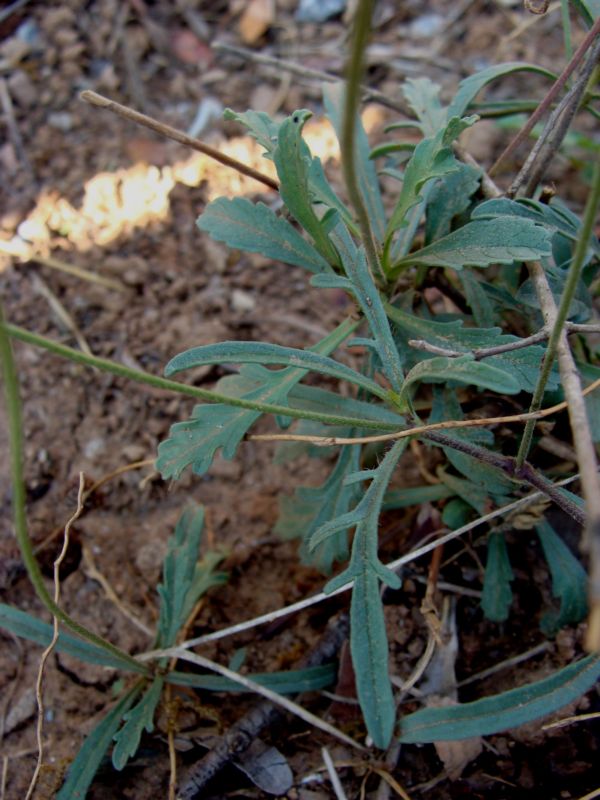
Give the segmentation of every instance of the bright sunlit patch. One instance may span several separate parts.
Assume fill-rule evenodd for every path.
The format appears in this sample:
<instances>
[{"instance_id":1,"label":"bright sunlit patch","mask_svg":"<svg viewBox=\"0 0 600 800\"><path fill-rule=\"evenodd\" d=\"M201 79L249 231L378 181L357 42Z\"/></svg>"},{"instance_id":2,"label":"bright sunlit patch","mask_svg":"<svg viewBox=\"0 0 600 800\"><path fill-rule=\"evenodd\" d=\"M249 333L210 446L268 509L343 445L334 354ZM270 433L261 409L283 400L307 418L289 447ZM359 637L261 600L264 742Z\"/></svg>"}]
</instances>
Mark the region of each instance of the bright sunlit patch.
<instances>
[{"instance_id":1,"label":"bright sunlit patch","mask_svg":"<svg viewBox=\"0 0 600 800\"><path fill-rule=\"evenodd\" d=\"M193 188L205 182L207 201L222 196L231 197L269 192L264 185L218 163L201 153L192 153L189 157L163 168L143 163L109 172L99 173L85 183L82 204L77 208L55 191L42 191L34 208L18 229L19 235L9 242L0 242L0 258L4 255L29 258L36 254L48 254L58 238L80 251L86 251L95 246L103 246L151 223L168 221L170 213L170 192L178 182ZM334 130L327 120L311 118L304 127L304 136L313 154L324 162L339 161L339 148ZM250 136L242 136L222 142L219 148L222 152L272 177L277 177L272 161L263 157L260 145ZM367 131L379 123L379 118L368 106L364 120Z\"/></svg>"}]
</instances>

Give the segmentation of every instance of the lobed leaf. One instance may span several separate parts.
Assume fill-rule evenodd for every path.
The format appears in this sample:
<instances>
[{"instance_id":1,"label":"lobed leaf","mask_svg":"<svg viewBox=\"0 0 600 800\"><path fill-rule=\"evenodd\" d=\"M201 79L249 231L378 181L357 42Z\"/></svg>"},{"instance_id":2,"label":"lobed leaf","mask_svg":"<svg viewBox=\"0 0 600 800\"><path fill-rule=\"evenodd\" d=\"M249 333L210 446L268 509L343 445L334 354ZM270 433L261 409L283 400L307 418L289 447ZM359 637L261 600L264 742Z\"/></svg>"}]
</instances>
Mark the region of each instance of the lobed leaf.
<instances>
[{"instance_id":1,"label":"lobed leaf","mask_svg":"<svg viewBox=\"0 0 600 800\"><path fill-rule=\"evenodd\" d=\"M331 269L326 259L309 243L305 240L287 220L279 217L265 205L261 203L254 204L245 198L228 199L221 197L209 204L197 220L197 224L200 229L209 233L215 240L225 242L228 246L248 252L257 252L269 258L305 268L314 274Z\"/></svg>"},{"instance_id":2,"label":"lobed leaf","mask_svg":"<svg viewBox=\"0 0 600 800\"><path fill-rule=\"evenodd\" d=\"M243 112L236 112L230 108L226 108L223 113L224 120L232 120L241 124L247 129L249 134L265 149L265 157L271 159L273 151L277 143L277 137L279 126L266 112L250 110Z\"/></svg>"},{"instance_id":3,"label":"lobed leaf","mask_svg":"<svg viewBox=\"0 0 600 800\"><path fill-rule=\"evenodd\" d=\"M476 117L463 119L456 117L451 120L433 136L422 140L417 146L405 169L402 189L398 200L387 226L385 238L389 239L394 232L403 225L408 211L419 202L422 188L432 179L442 177L458 169L458 163L454 156L451 145L460 132L471 125L476 121Z\"/></svg>"},{"instance_id":4,"label":"lobed leaf","mask_svg":"<svg viewBox=\"0 0 600 800\"><path fill-rule=\"evenodd\" d=\"M420 122L420 126L425 137L433 137L444 125L447 118L446 110L442 105L439 98L441 87L426 77L406 80L402 87L403 94Z\"/></svg>"},{"instance_id":5,"label":"lobed leaf","mask_svg":"<svg viewBox=\"0 0 600 800\"><path fill-rule=\"evenodd\" d=\"M56 800L73 800L85 798L95 775L107 751L111 744L124 716L132 706L142 690L142 683L138 682L124 695L92 730L85 740L68 770L66 780L56 796Z\"/></svg>"},{"instance_id":6,"label":"lobed leaf","mask_svg":"<svg viewBox=\"0 0 600 800\"><path fill-rule=\"evenodd\" d=\"M459 270L466 266L486 267L494 263L509 264L516 261L538 260L542 257L550 255L551 251L548 231L526 219L500 217L493 220L474 221L396 262L390 273L390 277L394 277L405 267L416 265L445 267Z\"/></svg>"},{"instance_id":7,"label":"lobed leaf","mask_svg":"<svg viewBox=\"0 0 600 800\"><path fill-rule=\"evenodd\" d=\"M152 732L154 726L153 722L155 710L160 698L164 681L164 677L156 677L136 705L123 715L124 724L114 736L115 745L112 756L112 762L115 769L122 770L128 761L137 752L144 727L147 732Z\"/></svg>"},{"instance_id":8,"label":"lobed leaf","mask_svg":"<svg viewBox=\"0 0 600 800\"><path fill-rule=\"evenodd\" d=\"M345 478L360 469L360 449L354 446L341 447L335 466L326 480L321 486L314 488L298 487L292 497L283 496L280 500L280 515L274 531L284 538L302 538L301 556L304 562L312 564L326 574L330 573L334 562L345 560L348 556L348 539L346 530L338 531L310 550L307 545L313 534L327 521L346 514L357 501L362 493L359 486L345 484Z\"/></svg>"},{"instance_id":9,"label":"lobed leaf","mask_svg":"<svg viewBox=\"0 0 600 800\"><path fill-rule=\"evenodd\" d=\"M494 532L489 536L487 548L487 558L481 604L485 617L494 622L503 622L508 618L513 596L511 588L511 582L514 576L510 563L507 550L505 537L502 533Z\"/></svg>"},{"instance_id":10,"label":"lobed leaf","mask_svg":"<svg viewBox=\"0 0 600 800\"><path fill-rule=\"evenodd\" d=\"M222 573L214 573L214 569L223 557L220 553L208 553L202 562L198 563L199 551L204 521L204 510L202 506L190 506L181 514L173 534L169 539L163 567L163 582L157 589L160 599L157 648L168 648L175 644L178 632L185 623L198 600L212 586L223 584L227 577Z\"/></svg>"},{"instance_id":11,"label":"lobed leaf","mask_svg":"<svg viewBox=\"0 0 600 800\"><path fill-rule=\"evenodd\" d=\"M485 736L501 732L535 720L557 711L577 699L595 685L600 675L600 655L594 654L564 668L537 682L472 702L444 708L427 708L402 718L399 739L402 743L418 743L461 740L475 736Z\"/></svg>"},{"instance_id":12,"label":"lobed leaf","mask_svg":"<svg viewBox=\"0 0 600 800\"><path fill-rule=\"evenodd\" d=\"M388 651L378 579L395 589L400 587L400 579L382 564L378 556L378 521L386 490L399 459L406 448L407 440L400 440L395 442L376 469L357 475L367 477L372 481L356 508L324 524L313 534L309 546L311 550L334 533L356 525L350 562L345 570L326 585L325 592L331 592L350 581L355 580L351 604L351 626L350 645L357 686L358 697L369 734L378 747L386 748L391 737L395 712L388 670Z\"/></svg>"},{"instance_id":13,"label":"lobed leaf","mask_svg":"<svg viewBox=\"0 0 600 800\"><path fill-rule=\"evenodd\" d=\"M445 383L449 381L456 381L466 384L471 384L500 393L511 394L516 394L521 390L518 381L509 373L483 361L477 361L470 355L466 355L454 358L442 356L435 356L419 363L411 369L407 375L400 393L401 402L408 399L409 390L416 382L437 383Z\"/></svg>"},{"instance_id":14,"label":"lobed leaf","mask_svg":"<svg viewBox=\"0 0 600 800\"><path fill-rule=\"evenodd\" d=\"M427 212L425 230L425 242L428 244L446 235L450 232L452 220L467 210L471 203L471 197L478 189L482 170L475 167L457 162L456 169L445 175L433 185L427 206Z\"/></svg>"},{"instance_id":15,"label":"lobed leaf","mask_svg":"<svg viewBox=\"0 0 600 800\"><path fill-rule=\"evenodd\" d=\"M586 615L588 610L587 597L587 576L585 570L550 524L544 520L536 528L552 578L553 596L560 599L560 609L558 613L548 613L542 620L542 628L546 633L551 635L557 632L562 626L579 623Z\"/></svg>"}]
</instances>

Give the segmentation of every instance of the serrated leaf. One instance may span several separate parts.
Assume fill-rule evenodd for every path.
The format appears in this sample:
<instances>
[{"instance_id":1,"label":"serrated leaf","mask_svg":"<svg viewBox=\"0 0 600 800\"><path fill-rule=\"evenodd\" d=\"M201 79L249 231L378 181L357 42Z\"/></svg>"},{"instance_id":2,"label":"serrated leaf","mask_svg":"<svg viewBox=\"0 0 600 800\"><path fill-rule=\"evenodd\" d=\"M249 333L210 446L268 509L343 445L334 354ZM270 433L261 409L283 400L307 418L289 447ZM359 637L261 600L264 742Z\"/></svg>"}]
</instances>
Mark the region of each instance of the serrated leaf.
<instances>
[{"instance_id":1,"label":"serrated leaf","mask_svg":"<svg viewBox=\"0 0 600 800\"><path fill-rule=\"evenodd\" d=\"M92 730L85 740L69 768L66 780L56 796L56 800L74 800L78 798L85 798L88 790L122 720L137 698L142 690L142 684L138 683L131 688L113 707Z\"/></svg>"},{"instance_id":2,"label":"serrated leaf","mask_svg":"<svg viewBox=\"0 0 600 800\"><path fill-rule=\"evenodd\" d=\"M345 570L326 585L325 592L331 592L348 582L354 580L350 619L351 627L350 645L357 685L358 697L369 734L377 747L386 748L391 737L395 712L388 670L388 649L378 579L395 588L400 588L400 579L380 562L378 555L378 522L384 496L399 459L406 448L406 439L395 442L376 469L368 472L371 482L360 502L353 510L327 522L314 533L308 547L313 549L335 533L356 525L350 562Z\"/></svg>"},{"instance_id":3,"label":"serrated leaf","mask_svg":"<svg viewBox=\"0 0 600 800\"><path fill-rule=\"evenodd\" d=\"M372 229L376 239L381 242L385 231L385 214L375 165L370 159L370 150L368 140L359 115L357 115L355 130L355 166L360 194L368 214ZM326 112L336 132L338 138L341 142L343 106L344 100L344 84L340 83L323 86L323 96Z\"/></svg>"},{"instance_id":4,"label":"serrated leaf","mask_svg":"<svg viewBox=\"0 0 600 800\"><path fill-rule=\"evenodd\" d=\"M425 230L425 242L428 244L446 235L450 232L452 220L467 210L471 202L471 197L478 189L482 170L466 164L458 163L456 170L446 175L439 181L432 185L432 189L428 200Z\"/></svg>"},{"instance_id":5,"label":"serrated leaf","mask_svg":"<svg viewBox=\"0 0 600 800\"><path fill-rule=\"evenodd\" d=\"M456 381L466 384L471 384L500 393L511 394L517 394L520 390L519 382L509 373L483 361L476 361L470 354L454 358L435 356L420 363L413 367L407 375L400 393L401 402L408 399L409 390L416 382L437 383L445 383L449 381Z\"/></svg>"},{"instance_id":6,"label":"serrated leaf","mask_svg":"<svg viewBox=\"0 0 600 800\"><path fill-rule=\"evenodd\" d=\"M261 412L218 404L195 406L191 420L173 425L168 439L159 444L156 466L164 477L178 477L189 464L197 474L203 474L209 469L217 449L222 449L224 458L233 458L239 444L252 424L261 416ZM261 380L249 392L242 388L241 395L245 400L258 402L273 401L281 403L286 401L288 393L306 374L306 369L289 368L273 372L259 367L252 367L252 377L260 376ZM193 366L196 357L205 363L221 363L227 360L226 354L233 355L233 360L239 362L245 353L248 360L264 360L265 344L257 349L255 343L234 343L207 346L208 351L204 348L195 348L175 358L171 363L174 372ZM355 323L345 321L309 351L294 350L290 348L280 348L274 352L290 351L293 359L320 358L320 353L333 352L355 327ZM227 387L234 389L241 377L242 387L248 383L242 374L228 382ZM314 362L331 366L338 363L330 359ZM265 345L273 358L273 345ZM282 357L286 360L290 353L286 353ZM223 379L223 387L228 379Z\"/></svg>"},{"instance_id":7,"label":"serrated leaf","mask_svg":"<svg viewBox=\"0 0 600 800\"><path fill-rule=\"evenodd\" d=\"M536 65L524 62L509 62L504 64L491 66L476 73L462 80L454 97L447 110L448 118L455 116L462 116L476 96L487 84L501 77L520 71L533 72L555 80L556 76L551 72Z\"/></svg>"},{"instance_id":8,"label":"serrated leaf","mask_svg":"<svg viewBox=\"0 0 600 800\"><path fill-rule=\"evenodd\" d=\"M460 119L456 117L452 119L432 137L422 140L417 146L405 170L402 188L399 198L386 228L386 240L390 238L395 231L403 225L408 211L420 200L423 187L430 181L452 172L458 168L458 163L453 154L451 144L463 130L473 124L476 118Z\"/></svg>"},{"instance_id":9,"label":"serrated leaf","mask_svg":"<svg viewBox=\"0 0 600 800\"><path fill-rule=\"evenodd\" d=\"M329 357L318 354L313 349L303 350L262 342L227 341L219 343L192 348L174 357L165 368L165 375L169 376L201 365L230 363L272 365L284 365L289 368L300 369L306 372L313 371L355 384L375 395L385 399L386 395L385 390L373 381L349 367ZM274 373L275 377L280 377L281 373Z\"/></svg>"},{"instance_id":10,"label":"serrated leaf","mask_svg":"<svg viewBox=\"0 0 600 800\"><path fill-rule=\"evenodd\" d=\"M157 589L160 599L157 648L168 648L175 644L178 632L184 624L199 598L212 586L222 584L226 578L222 573L215 573L214 569L223 558L222 554L208 553L203 562L198 563L199 551L204 521L204 510L202 506L190 507L181 514L173 534L169 539L163 567L163 582Z\"/></svg>"},{"instance_id":11,"label":"serrated leaf","mask_svg":"<svg viewBox=\"0 0 600 800\"><path fill-rule=\"evenodd\" d=\"M272 153L276 145L279 126L266 112L248 110L245 112L236 112L230 108L226 108L223 113L224 120L232 120L240 123L247 129L249 134L265 149L265 157L272 158Z\"/></svg>"},{"instance_id":12,"label":"serrated leaf","mask_svg":"<svg viewBox=\"0 0 600 800\"><path fill-rule=\"evenodd\" d=\"M504 334L500 328L469 328L464 326L461 320L446 322L425 319L403 311L395 306L386 303L387 314L406 340L411 339L423 340L433 345L457 352L471 353L478 357L478 352L493 347L507 345L519 341L519 337ZM545 351L545 347L533 345L484 358L481 363L485 363L507 372L517 379L522 390L532 392L535 388L541 364ZM431 354L427 351L414 348L410 363L418 362L430 358ZM560 381L558 372L555 368L550 375L548 389L558 388Z\"/></svg>"},{"instance_id":13,"label":"serrated leaf","mask_svg":"<svg viewBox=\"0 0 600 800\"><path fill-rule=\"evenodd\" d=\"M438 84L433 83L429 78L418 78L406 80L402 87L403 94L419 120L425 137L432 137L443 127L447 119L446 110L442 105L439 99L441 88Z\"/></svg>"},{"instance_id":14,"label":"serrated leaf","mask_svg":"<svg viewBox=\"0 0 600 800\"><path fill-rule=\"evenodd\" d=\"M373 337L372 346L379 358L383 372L395 391L399 391L403 378L403 369L399 353L392 335L389 322L380 295L369 270L363 248L357 248L344 225L340 223L336 228L333 238L342 260L343 267L348 277L330 276L330 282L351 293L356 299L368 323L370 331ZM313 285L321 285L318 275L312 281Z\"/></svg>"},{"instance_id":15,"label":"serrated leaf","mask_svg":"<svg viewBox=\"0 0 600 800\"><path fill-rule=\"evenodd\" d=\"M313 208L309 190L309 171L311 166L312 156L301 136L302 129L306 121L312 115L309 111L301 110L295 112L280 125L278 133L278 143L272 155L280 181L280 194L291 214L312 238L318 251L329 264L337 264L339 260L336 252Z\"/></svg>"},{"instance_id":16,"label":"serrated leaf","mask_svg":"<svg viewBox=\"0 0 600 800\"><path fill-rule=\"evenodd\" d=\"M314 532L326 522L348 512L362 494L360 487L347 485L343 482L346 476L360 468L360 449L354 446L346 446L341 449L335 465L329 476L321 486L314 488L298 487L292 497L283 496L280 500L280 515L274 531L284 538L301 538L303 543L300 551L304 563L310 563L326 574L330 573L334 562L345 560L348 555L348 539L346 531L338 531L309 552L307 544ZM346 431L346 435L351 435L351 431Z\"/></svg>"},{"instance_id":17,"label":"serrated leaf","mask_svg":"<svg viewBox=\"0 0 600 800\"><path fill-rule=\"evenodd\" d=\"M55 647L56 651L65 653L85 662L130 672L137 671L131 662L120 659L115 655L92 643L77 638L61 630ZM35 618L27 613L0 602L0 627L11 632L20 637L26 639L44 647L49 645L53 637L53 626ZM137 670L138 674L147 674L148 670L141 662Z\"/></svg>"},{"instance_id":18,"label":"serrated leaf","mask_svg":"<svg viewBox=\"0 0 600 800\"><path fill-rule=\"evenodd\" d=\"M310 691L317 691L331 685L335 681L337 674L337 663L330 663L323 665L296 670L283 671L272 673L252 673L245 676L255 682L280 694L292 694ZM240 693L250 691L238 682L229 679L219 675L210 674L186 673L171 671L164 679L171 684L191 687L208 691Z\"/></svg>"},{"instance_id":19,"label":"serrated leaf","mask_svg":"<svg viewBox=\"0 0 600 800\"><path fill-rule=\"evenodd\" d=\"M257 252L269 258L305 268L314 274L331 269L328 263L313 246L304 239L289 222L279 217L265 205L261 203L254 204L245 198L228 199L221 197L209 204L197 220L197 224L200 229L209 233L215 240L225 242L228 246L248 252Z\"/></svg>"},{"instance_id":20,"label":"serrated leaf","mask_svg":"<svg viewBox=\"0 0 600 800\"><path fill-rule=\"evenodd\" d=\"M503 622L508 618L513 596L511 586L511 582L514 578L507 551L505 538L502 533L492 533L488 539L487 558L481 604L485 617L494 622Z\"/></svg>"},{"instance_id":21,"label":"serrated leaf","mask_svg":"<svg viewBox=\"0 0 600 800\"><path fill-rule=\"evenodd\" d=\"M595 685L600 675L600 655L591 655L554 673L540 681L472 702L445 708L427 708L405 717L401 720L399 741L406 743L421 743L437 741L450 741L495 734L530 722L555 712L577 699Z\"/></svg>"},{"instance_id":22,"label":"serrated leaf","mask_svg":"<svg viewBox=\"0 0 600 800\"><path fill-rule=\"evenodd\" d=\"M587 602L587 575L581 564L575 557L565 543L548 522L542 521L536 528L552 578L553 596L560 599L560 609L558 613L548 613L542 620L542 628L546 634L552 635L565 625L576 624L586 616L588 607Z\"/></svg>"},{"instance_id":23,"label":"serrated leaf","mask_svg":"<svg viewBox=\"0 0 600 800\"><path fill-rule=\"evenodd\" d=\"M421 249L410 254L396 263L389 276L394 278L403 267L415 265L446 267L459 270L466 266L486 267L493 263L506 264L523 261L534 260L550 255L551 249L548 231L526 219L504 218L490 220L474 221Z\"/></svg>"},{"instance_id":24,"label":"serrated leaf","mask_svg":"<svg viewBox=\"0 0 600 800\"><path fill-rule=\"evenodd\" d=\"M164 683L164 677L156 677L148 689L147 688L139 702L123 716L124 724L114 736L115 745L113 750L112 761L114 768L120 771L124 768L128 760L137 752L143 731L152 732L154 725L153 720L156 707L159 701Z\"/></svg>"}]
</instances>

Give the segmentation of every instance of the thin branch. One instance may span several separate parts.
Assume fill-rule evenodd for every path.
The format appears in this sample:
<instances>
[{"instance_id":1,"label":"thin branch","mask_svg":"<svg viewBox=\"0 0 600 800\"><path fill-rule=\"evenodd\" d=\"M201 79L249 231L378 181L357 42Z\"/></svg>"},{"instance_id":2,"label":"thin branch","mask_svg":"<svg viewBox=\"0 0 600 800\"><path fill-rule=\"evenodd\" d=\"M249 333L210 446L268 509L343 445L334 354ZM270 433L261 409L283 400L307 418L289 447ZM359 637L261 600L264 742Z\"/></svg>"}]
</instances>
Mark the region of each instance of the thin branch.
<instances>
[{"instance_id":1,"label":"thin branch","mask_svg":"<svg viewBox=\"0 0 600 800\"><path fill-rule=\"evenodd\" d=\"M347 798L338 775L336 771L334 763L328 750L326 747L322 747L321 750L322 757L331 783L332 789L337 800L347 800Z\"/></svg>"},{"instance_id":2,"label":"thin branch","mask_svg":"<svg viewBox=\"0 0 600 800\"><path fill-rule=\"evenodd\" d=\"M287 441L306 442L321 447L372 443L395 440L411 436L417 436L440 430L479 427L496 424L504 424L542 419L564 410L568 407L568 402L564 401L551 407L533 412L496 417L458 420L450 420L413 427L387 434L358 437L331 437L312 435L288 434L249 434L246 439L256 441ZM600 377L582 391L584 396L596 390L600 385Z\"/></svg>"},{"instance_id":3,"label":"thin branch","mask_svg":"<svg viewBox=\"0 0 600 800\"><path fill-rule=\"evenodd\" d=\"M201 141L157 120L90 90L84 90L80 95L81 99L91 104L108 110L124 118L150 129L161 135L179 142L212 158L220 163L260 182L277 192L280 186L276 180L260 172L206 144Z\"/></svg>"},{"instance_id":4,"label":"thin branch","mask_svg":"<svg viewBox=\"0 0 600 800\"><path fill-rule=\"evenodd\" d=\"M581 229L578 237L560 301L560 305L557 309L543 269L539 262L530 263L529 268L547 327L552 327L538 380L531 402L530 411L537 412L540 407L560 342L563 351L569 354L569 371L573 370L577 373L570 351L566 333L563 331L580 278L589 242L593 233L597 210L600 203L600 158L596 159L592 188L588 196ZM527 457L533 436L534 422L530 421L525 428L517 457L518 464L522 464ZM582 392L577 378L578 392ZM567 401L572 400L567 394Z\"/></svg>"},{"instance_id":5,"label":"thin branch","mask_svg":"<svg viewBox=\"0 0 600 800\"><path fill-rule=\"evenodd\" d=\"M44 707L42 690L44 670L48 659L55 647L59 637L59 629L58 618L54 614L53 621L53 637L41 656L36 685L36 697L38 709L37 727L36 731L38 750L38 757L36 765L26 796L25 800L29 800L33 795L43 763L43 736ZM69 543L70 530L72 526L82 513L84 506L84 491L85 481L83 472L79 473L79 485L76 509L65 525L64 532L63 546L53 565L54 591L54 602L58 605L60 601L60 567L66 555Z\"/></svg>"},{"instance_id":6,"label":"thin branch","mask_svg":"<svg viewBox=\"0 0 600 800\"><path fill-rule=\"evenodd\" d=\"M514 197L519 191L526 196L531 194L543 176L550 162L559 148L567 132L584 96L588 84L600 57L600 38L598 38L572 87L549 117L543 131L517 176L507 191L507 197Z\"/></svg>"},{"instance_id":7,"label":"thin branch","mask_svg":"<svg viewBox=\"0 0 600 800\"><path fill-rule=\"evenodd\" d=\"M214 50L238 56L245 60L270 67L278 71L285 71L300 78L333 83L342 82L342 77L323 71L310 68L290 61L221 42L217 42L212 45ZM373 101L409 116L410 112L408 105L400 100L393 100L383 93L361 83L360 88L363 102Z\"/></svg>"},{"instance_id":8,"label":"thin branch","mask_svg":"<svg viewBox=\"0 0 600 800\"><path fill-rule=\"evenodd\" d=\"M536 110L494 163L488 172L489 177L495 175L502 164L529 135L538 121L551 106L554 100L565 85L571 75L578 66L600 31L600 16L581 43L572 57L551 88L539 104Z\"/></svg>"},{"instance_id":9,"label":"thin branch","mask_svg":"<svg viewBox=\"0 0 600 800\"><path fill-rule=\"evenodd\" d=\"M138 660L145 661L175 655L182 649L189 649L233 635L296 613L351 589L355 582L351 581L344 586L329 594L322 592L287 606L214 632L183 642L176 648L146 652L137 656ZM492 520L521 509L539 501L545 495L541 492L537 491L527 496L516 500L432 541L387 564L387 568L394 571L436 549L435 548L463 535ZM578 479L579 475L574 475L553 485L558 488L569 484Z\"/></svg>"}]
</instances>

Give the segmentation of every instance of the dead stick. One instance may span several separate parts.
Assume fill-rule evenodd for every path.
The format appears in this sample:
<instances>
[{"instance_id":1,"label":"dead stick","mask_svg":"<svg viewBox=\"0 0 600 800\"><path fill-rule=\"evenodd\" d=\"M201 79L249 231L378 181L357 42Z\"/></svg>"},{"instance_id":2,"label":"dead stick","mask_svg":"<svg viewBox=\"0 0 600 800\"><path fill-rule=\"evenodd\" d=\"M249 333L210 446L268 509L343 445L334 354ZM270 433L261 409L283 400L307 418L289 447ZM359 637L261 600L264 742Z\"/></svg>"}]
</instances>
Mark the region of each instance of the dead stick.
<instances>
[{"instance_id":1,"label":"dead stick","mask_svg":"<svg viewBox=\"0 0 600 800\"><path fill-rule=\"evenodd\" d=\"M489 170L488 175L492 176L497 173L500 166L528 136L537 122L550 107L552 103L582 59L595 38L600 31L600 16L582 42L563 71L527 122L505 149Z\"/></svg>"},{"instance_id":2,"label":"dead stick","mask_svg":"<svg viewBox=\"0 0 600 800\"><path fill-rule=\"evenodd\" d=\"M195 138L191 137L175 128L160 122L127 106L121 104L95 92L86 89L80 94L80 98L92 105L107 109L120 116L150 129L161 135L165 136L202 153L223 164L237 171L262 183L277 192L280 186L277 181L270 177L225 154Z\"/></svg>"},{"instance_id":3,"label":"dead stick","mask_svg":"<svg viewBox=\"0 0 600 800\"><path fill-rule=\"evenodd\" d=\"M280 708L269 701L263 701L258 703L236 723L232 726L220 742L199 761L189 772L177 796L179 800L191 800L199 795L206 785L232 761L241 755L264 729L278 722L284 715ZM341 646L348 636L349 628L349 618L347 612L342 612L329 626L315 648L300 662L299 669L324 664L336 657Z\"/></svg>"}]
</instances>

